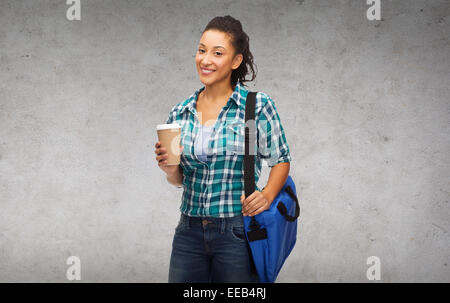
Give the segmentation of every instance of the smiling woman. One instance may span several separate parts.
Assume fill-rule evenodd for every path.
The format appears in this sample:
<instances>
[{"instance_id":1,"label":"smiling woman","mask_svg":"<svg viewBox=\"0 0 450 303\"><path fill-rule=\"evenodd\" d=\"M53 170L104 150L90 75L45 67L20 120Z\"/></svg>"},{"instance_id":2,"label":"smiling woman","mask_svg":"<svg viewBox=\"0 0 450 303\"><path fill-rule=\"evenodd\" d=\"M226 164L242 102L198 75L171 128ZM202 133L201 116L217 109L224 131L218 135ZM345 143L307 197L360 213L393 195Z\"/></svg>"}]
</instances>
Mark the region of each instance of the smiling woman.
<instances>
[{"instance_id":1,"label":"smiling woman","mask_svg":"<svg viewBox=\"0 0 450 303\"><path fill-rule=\"evenodd\" d=\"M245 105L248 92L243 83L256 79L255 68L247 34L243 31L241 22L230 16L212 18L204 30L199 41L195 58L195 62L200 81L205 85L186 100L177 104L172 108L166 123L176 123L182 126L182 152L179 170L169 177L173 184L182 184L184 189L180 208L181 216L173 239L169 273L169 282L258 282L258 277L251 269L251 261L244 232L244 215L254 216L268 208L288 176L289 164L280 162L290 162L289 148L273 101L265 94L259 91L256 97L255 114L258 142L258 156L255 162L255 185L260 175L262 158L269 159L269 166L277 167L262 191L257 188L244 202L242 198L244 190L243 161L244 155L237 153L244 144L243 137ZM165 157L161 150L156 150L158 165L163 166ZM263 126L264 122L271 122L270 134ZM245 79L250 70L252 74L250 80Z\"/></svg>"}]
</instances>

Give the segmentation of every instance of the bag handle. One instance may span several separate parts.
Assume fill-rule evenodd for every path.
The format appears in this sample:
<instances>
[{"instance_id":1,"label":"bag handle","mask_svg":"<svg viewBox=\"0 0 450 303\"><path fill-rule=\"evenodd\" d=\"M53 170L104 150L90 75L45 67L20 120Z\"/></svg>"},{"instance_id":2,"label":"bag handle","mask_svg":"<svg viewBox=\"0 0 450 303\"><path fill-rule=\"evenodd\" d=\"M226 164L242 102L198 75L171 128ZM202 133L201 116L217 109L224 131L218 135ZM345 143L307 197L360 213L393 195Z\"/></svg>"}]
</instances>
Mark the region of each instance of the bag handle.
<instances>
[{"instance_id":1,"label":"bag handle","mask_svg":"<svg viewBox=\"0 0 450 303\"><path fill-rule=\"evenodd\" d=\"M296 206L295 215L293 216L288 215L288 212L286 207L282 201L279 202L277 206L277 208L281 214L282 215L284 216L287 221L292 222L296 220L299 217L300 213L300 208L297 196L294 193L291 187L289 186L287 186L285 190L285 192L289 194L292 199L295 200L296 204Z\"/></svg>"}]
</instances>

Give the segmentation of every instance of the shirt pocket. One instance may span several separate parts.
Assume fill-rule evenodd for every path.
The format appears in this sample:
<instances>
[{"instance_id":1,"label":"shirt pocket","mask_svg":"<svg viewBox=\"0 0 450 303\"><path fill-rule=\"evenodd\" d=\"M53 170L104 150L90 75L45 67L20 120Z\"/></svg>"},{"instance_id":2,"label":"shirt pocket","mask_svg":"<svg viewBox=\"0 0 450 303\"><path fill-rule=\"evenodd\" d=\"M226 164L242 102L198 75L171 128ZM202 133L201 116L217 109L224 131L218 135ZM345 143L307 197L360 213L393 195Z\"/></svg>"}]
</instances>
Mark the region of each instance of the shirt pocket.
<instances>
[{"instance_id":1,"label":"shirt pocket","mask_svg":"<svg viewBox=\"0 0 450 303\"><path fill-rule=\"evenodd\" d=\"M244 154L245 135L245 131L244 124L234 123L230 123L225 126L225 137L226 154L233 155Z\"/></svg>"}]
</instances>

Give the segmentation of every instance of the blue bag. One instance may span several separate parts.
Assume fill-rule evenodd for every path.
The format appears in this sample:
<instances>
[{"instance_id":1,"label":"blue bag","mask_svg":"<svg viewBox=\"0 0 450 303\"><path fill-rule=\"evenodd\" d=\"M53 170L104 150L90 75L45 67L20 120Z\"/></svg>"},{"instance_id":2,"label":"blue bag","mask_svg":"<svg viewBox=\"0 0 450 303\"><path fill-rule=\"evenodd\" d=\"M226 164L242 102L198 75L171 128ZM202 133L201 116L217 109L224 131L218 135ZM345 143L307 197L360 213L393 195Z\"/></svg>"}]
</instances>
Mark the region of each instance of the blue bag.
<instances>
[{"instance_id":1,"label":"blue bag","mask_svg":"<svg viewBox=\"0 0 450 303\"><path fill-rule=\"evenodd\" d=\"M297 219L300 214L300 208L296 192L296 187L290 175L278 194L273 201L269 209L253 217L244 216L244 225L250 257L252 261L251 268L253 273L257 274L261 283L274 283L283 265L296 243L297 231ZM250 154L249 149L253 146L249 144L250 138L250 134L249 127L245 127L245 134L244 176L245 188L245 198L255 191L254 166L254 153ZM247 125L247 120L254 120L256 97L256 92L249 92L247 97L245 119Z\"/></svg>"}]
</instances>

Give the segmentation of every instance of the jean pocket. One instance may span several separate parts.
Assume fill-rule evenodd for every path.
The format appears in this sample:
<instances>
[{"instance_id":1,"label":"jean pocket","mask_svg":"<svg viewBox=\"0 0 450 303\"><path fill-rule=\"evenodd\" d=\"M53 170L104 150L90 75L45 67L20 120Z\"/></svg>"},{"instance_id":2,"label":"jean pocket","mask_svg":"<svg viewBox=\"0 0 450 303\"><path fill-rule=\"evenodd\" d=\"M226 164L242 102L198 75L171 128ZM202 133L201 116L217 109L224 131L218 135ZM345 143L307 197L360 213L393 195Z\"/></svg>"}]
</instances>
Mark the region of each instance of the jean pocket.
<instances>
[{"instance_id":1,"label":"jean pocket","mask_svg":"<svg viewBox=\"0 0 450 303\"><path fill-rule=\"evenodd\" d=\"M243 225L235 225L231 227L231 234L233 238L241 242L245 242L246 240L245 232L244 227Z\"/></svg>"}]
</instances>

